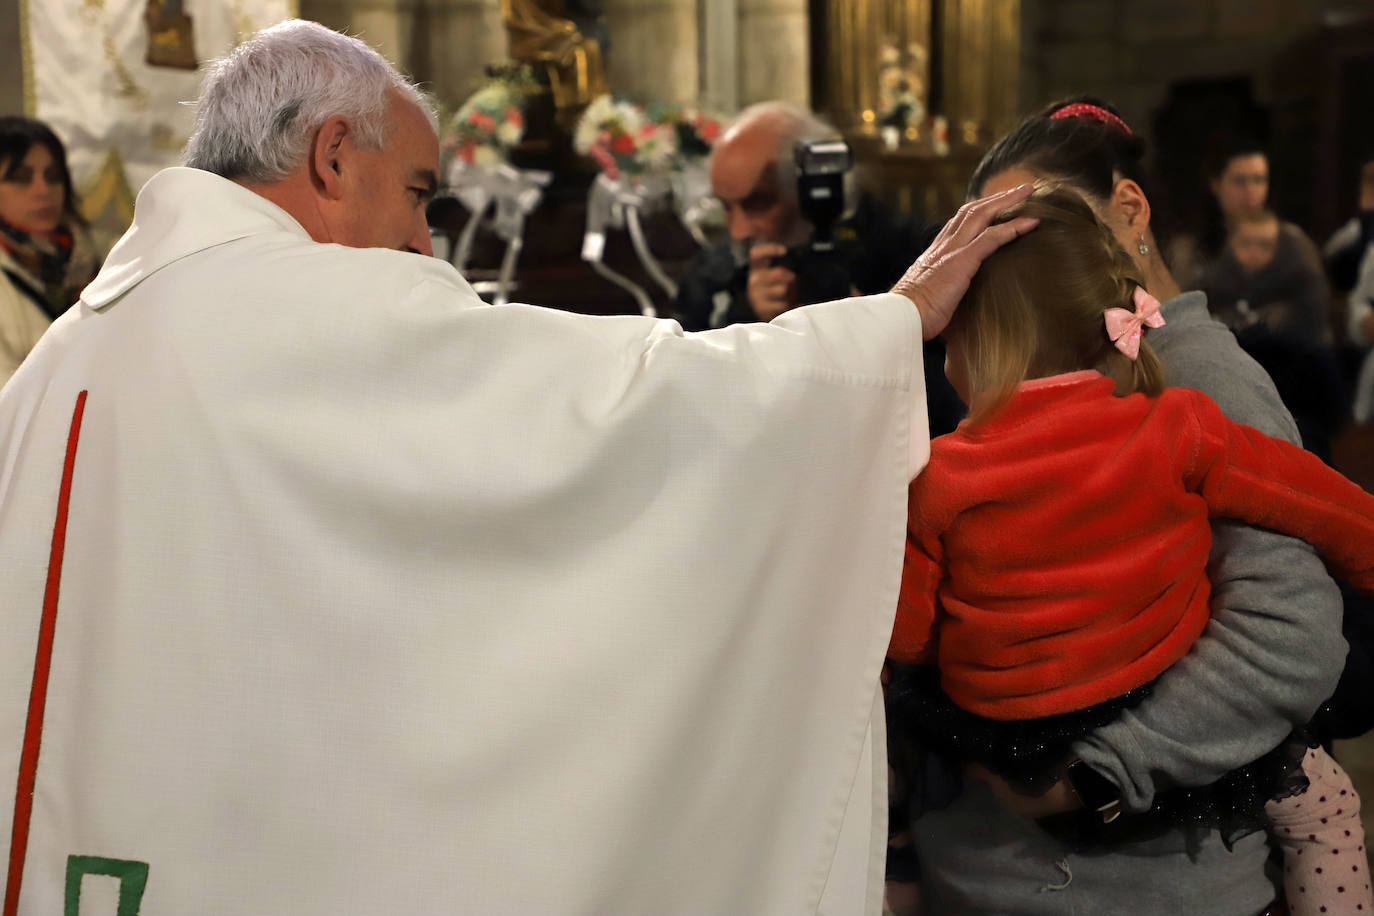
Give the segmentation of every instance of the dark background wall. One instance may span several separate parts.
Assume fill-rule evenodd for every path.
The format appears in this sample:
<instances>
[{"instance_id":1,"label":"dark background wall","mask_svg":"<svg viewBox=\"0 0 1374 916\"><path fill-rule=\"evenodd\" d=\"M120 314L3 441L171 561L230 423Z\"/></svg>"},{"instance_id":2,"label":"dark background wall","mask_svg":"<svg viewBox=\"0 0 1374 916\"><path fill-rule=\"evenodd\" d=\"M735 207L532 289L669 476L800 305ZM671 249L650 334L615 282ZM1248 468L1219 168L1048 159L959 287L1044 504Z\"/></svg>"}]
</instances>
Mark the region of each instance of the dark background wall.
<instances>
[{"instance_id":1,"label":"dark background wall","mask_svg":"<svg viewBox=\"0 0 1374 916\"><path fill-rule=\"evenodd\" d=\"M1374 0L1021 0L1020 108L1027 112L1068 93L1090 91L1112 100L1153 143L1166 211L1189 218L1196 211L1203 192L1202 162L1216 134L1235 128L1259 134L1269 147L1274 175L1272 201L1285 216L1300 222L1320 238L1351 213L1359 157L1374 148ZM0 0L0 113L22 112L23 94L19 26L19 0ZM329 0L343 8L385 6L384 0Z\"/></svg>"},{"instance_id":2,"label":"dark background wall","mask_svg":"<svg viewBox=\"0 0 1374 916\"><path fill-rule=\"evenodd\" d=\"M1374 150L1374 3L1366 0L1023 0L1022 101L1027 111L1070 93L1089 91L1112 100L1152 143L1167 205L1182 216L1196 210L1203 190L1203 165L1208 149L1222 133L1239 130L1255 134L1269 147L1272 173L1271 202L1285 215L1323 237L1353 210L1357 161L1363 150Z\"/></svg>"}]
</instances>

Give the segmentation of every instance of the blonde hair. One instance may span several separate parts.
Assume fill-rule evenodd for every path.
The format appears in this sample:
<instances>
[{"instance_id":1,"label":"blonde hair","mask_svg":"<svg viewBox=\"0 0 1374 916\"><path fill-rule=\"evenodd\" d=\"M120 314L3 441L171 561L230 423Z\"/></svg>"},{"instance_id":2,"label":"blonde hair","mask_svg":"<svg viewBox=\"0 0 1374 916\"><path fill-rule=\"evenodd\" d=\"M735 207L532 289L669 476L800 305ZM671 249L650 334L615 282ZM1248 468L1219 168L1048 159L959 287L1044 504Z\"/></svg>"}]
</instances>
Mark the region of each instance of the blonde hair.
<instances>
[{"instance_id":1,"label":"blonde hair","mask_svg":"<svg viewBox=\"0 0 1374 916\"><path fill-rule=\"evenodd\" d=\"M1001 410L1022 381L1092 368L1115 380L1117 397L1139 392L1157 396L1164 387L1162 364L1144 339L1136 361L1121 353L1107 336L1104 314L1109 307L1134 311L1133 294L1145 282L1138 267L1080 195L1071 191L1049 187L998 216L996 223L1020 217L1037 217L1041 221L1034 230L1002 247L983 263L944 333L962 349L965 373L972 396L970 422L982 422Z\"/></svg>"}]
</instances>

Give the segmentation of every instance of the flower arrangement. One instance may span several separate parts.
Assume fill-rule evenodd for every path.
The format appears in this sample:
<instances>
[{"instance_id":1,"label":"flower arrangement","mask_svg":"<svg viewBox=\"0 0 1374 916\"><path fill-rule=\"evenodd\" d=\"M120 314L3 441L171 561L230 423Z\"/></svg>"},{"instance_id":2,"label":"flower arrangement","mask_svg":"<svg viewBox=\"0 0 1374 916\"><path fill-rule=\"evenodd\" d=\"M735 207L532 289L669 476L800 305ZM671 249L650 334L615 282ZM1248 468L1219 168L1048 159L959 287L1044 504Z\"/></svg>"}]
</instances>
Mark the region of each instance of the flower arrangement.
<instances>
[{"instance_id":1,"label":"flower arrangement","mask_svg":"<svg viewBox=\"0 0 1374 916\"><path fill-rule=\"evenodd\" d=\"M594 159L610 179L617 180L624 176L634 180L677 171L707 156L722 130L719 121L698 111L660 103L642 106L604 94L589 105L579 122L574 137L574 146L577 151Z\"/></svg>"},{"instance_id":2,"label":"flower arrangement","mask_svg":"<svg viewBox=\"0 0 1374 916\"><path fill-rule=\"evenodd\" d=\"M719 138L723 129L720 120L695 109L680 107L656 102L646 107L646 115L653 123L671 127L677 134L677 150L675 166L684 167L708 157L715 143Z\"/></svg>"},{"instance_id":3,"label":"flower arrangement","mask_svg":"<svg viewBox=\"0 0 1374 916\"><path fill-rule=\"evenodd\" d=\"M441 144L442 150L457 161L467 165L490 166L506 161L512 148L519 143L524 133L525 121L522 109L526 92L534 83L533 73L526 64L510 64L494 68L462 106L447 121Z\"/></svg>"},{"instance_id":4,"label":"flower arrangement","mask_svg":"<svg viewBox=\"0 0 1374 916\"><path fill-rule=\"evenodd\" d=\"M879 111L876 119L881 126L902 129L922 121L926 116L924 74L928 57L925 48L918 43L911 43L904 54L895 44L889 42L884 44L879 56Z\"/></svg>"}]
</instances>

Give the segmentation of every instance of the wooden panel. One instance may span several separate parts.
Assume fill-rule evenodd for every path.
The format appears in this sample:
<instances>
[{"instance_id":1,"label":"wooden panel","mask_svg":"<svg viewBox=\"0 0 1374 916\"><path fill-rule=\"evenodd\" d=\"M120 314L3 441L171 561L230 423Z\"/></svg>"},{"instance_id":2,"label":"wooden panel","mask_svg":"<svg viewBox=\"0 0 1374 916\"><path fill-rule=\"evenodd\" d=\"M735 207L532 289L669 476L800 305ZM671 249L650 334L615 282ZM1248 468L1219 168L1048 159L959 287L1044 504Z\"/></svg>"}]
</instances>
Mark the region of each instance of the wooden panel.
<instances>
[{"instance_id":1,"label":"wooden panel","mask_svg":"<svg viewBox=\"0 0 1374 916\"><path fill-rule=\"evenodd\" d=\"M826 96L824 108L838 126L846 127L862 123L862 112L875 110L878 103L878 71L879 51L885 41L892 41L901 49L916 41L929 51L931 47L932 0L823 0L827 42L823 57L826 69ZM930 82L928 73L922 75L928 87Z\"/></svg>"},{"instance_id":2,"label":"wooden panel","mask_svg":"<svg viewBox=\"0 0 1374 916\"><path fill-rule=\"evenodd\" d=\"M1020 73L1020 0L943 0L941 20L941 112L949 118L952 136L962 135L968 143L986 143L1010 129L1018 117L1018 88Z\"/></svg>"},{"instance_id":3,"label":"wooden panel","mask_svg":"<svg viewBox=\"0 0 1374 916\"><path fill-rule=\"evenodd\" d=\"M896 150L886 150L876 137L858 134L848 138L855 154L857 179L860 186L894 205L901 211L928 222L942 222L948 219L964 201L965 188L984 151L979 147L955 144L949 156L937 156L914 144L903 145Z\"/></svg>"},{"instance_id":4,"label":"wooden panel","mask_svg":"<svg viewBox=\"0 0 1374 916\"><path fill-rule=\"evenodd\" d=\"M947 115L954 133L961 133L965 122L975 125L968 142L984 143L1013 126L1018 115L1020 66L1021 0L813 0L812 8L823 24L815 33L826 45L817 49L817 59L824 62L824 109L837 125L847 128L865 124L863 114L878 108L878 53L886 40L904 49L913 41L924 45L937 72L922 74L929 91L927 102L934 113Z\"/></svg>"}]
</instances>

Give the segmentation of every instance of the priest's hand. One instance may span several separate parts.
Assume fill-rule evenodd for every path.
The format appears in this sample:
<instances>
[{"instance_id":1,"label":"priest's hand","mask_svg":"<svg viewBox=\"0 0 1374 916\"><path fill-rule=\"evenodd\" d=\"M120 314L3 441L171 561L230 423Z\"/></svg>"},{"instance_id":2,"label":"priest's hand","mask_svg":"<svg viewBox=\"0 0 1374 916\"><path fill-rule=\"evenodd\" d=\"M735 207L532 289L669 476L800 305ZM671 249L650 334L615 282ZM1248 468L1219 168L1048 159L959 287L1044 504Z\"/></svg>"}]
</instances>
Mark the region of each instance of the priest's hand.
<instances>
[{"instance_id":1,"label":"priest's hand","mask_svg":"<svg viewBox=\"0 0 1374 916\"><path fill-rule=\"evenodd\" d=\"M914 302L922 317L924 339L931 340L942 332L983 260L1003 244L1033 229L1038 223L1037 218L1025 217L993 226L992 222L1002 211L1028 198L1035 186L1027 184L965 204L944 227L931 245L906 272L891 291L909 297Z\"/></svg>"}]
</instances>

